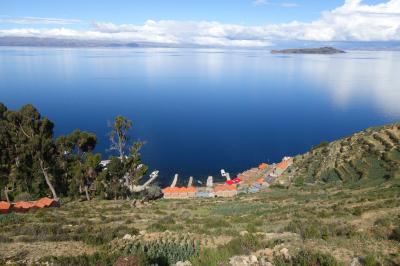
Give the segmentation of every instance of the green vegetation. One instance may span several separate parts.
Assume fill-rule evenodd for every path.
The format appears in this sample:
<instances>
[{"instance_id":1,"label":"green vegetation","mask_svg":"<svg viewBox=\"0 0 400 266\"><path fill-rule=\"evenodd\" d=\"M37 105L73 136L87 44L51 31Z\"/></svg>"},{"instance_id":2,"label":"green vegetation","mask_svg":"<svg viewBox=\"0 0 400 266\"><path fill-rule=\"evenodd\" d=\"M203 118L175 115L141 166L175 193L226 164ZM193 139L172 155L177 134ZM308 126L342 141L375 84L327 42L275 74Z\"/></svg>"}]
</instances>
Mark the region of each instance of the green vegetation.
<instances>
[{"instance_id":1,"label":"green vegetation","mask_svg":"<svg viewBox=\"0 0 400 266\"><path fill-rule=\"evenodd\" d=\"M400 243L399 239L400 217L400 179L374 181L373 183L362 182L337 185L330 184L296 187L285 189L275 188L268 192L241 196L237 198L212 200L211 199L184 201L174 200L162 200L152 201L146 208L134 208L125 200L96 200L80 202L76 201L67 202L57 209L45 209L22 214L14 213L0 216L1 258L18 262L53 261L58 265L111 265L119 258L123 257L148 263L157 261L168 264L177 259L191 261L193 265L226 265L233 256L246 256L269 247L274 253L271 262L278 265L349 265L355 256L370 261L375 261L383 265L395 265L400 263ZM290 260L284 259L279 252L283 248L287 248L291 256ZM121 239L127 234L132 237L127 240ZM96 263L100 257L105 264ZM354 209L360 210L355 215ZM175 254L170 257L165 254Z\"/></svg>"},{"instance_id":2,"label":"green vegetation","mask_svg":"<svg viewBox=\"0 0 400 266\"><path fill-rule=\"evenodd\" d=\"M365 180L376 179L387 179L400 178L400 124L396 123L390 125L379 127L370 128L364 131L357 133L352 136L330 143L324 142L314 148L309 152L295 157L294 163L285 175L286 179L294 181L294 185L302 185L305 181L307 183L320 181L327 182L353 182L361 179Z\"/></svg>"},{"instance_id":3,"label":"green vegetation","mask_svg":"<svg viewBox=\"0 0 400 266\"><path fill-rule=\"evenodd\" d=\"M33 105L25 105L19 111L8 110L6 106L0 103L0 186L1 190L0 200L13 201L27 201L36 199L40 197L50 195L56 200L61 196L76 199L84 195L87 200L97 196L106 199L126 198L130 196L135 196L131 188L139 183L141 178L146 174L148 167L141 162L140 150L143 145L142 141L130 143L129 131L132 126L132 121L122 116L117 116L111 127L110 139L111 145L110 149L118 151L119 157L111 157L109 166L105 169L100 165L101 159L101 154L94 154L93 151L97 143L97 138L95 134L77 129L67 136L62 135L55 139L53 135L54 124L47 118L42 116ZM121 183L121 178L126 181ZM153 188L152 194L156 193Z\"/></svg>"}]
</instances>

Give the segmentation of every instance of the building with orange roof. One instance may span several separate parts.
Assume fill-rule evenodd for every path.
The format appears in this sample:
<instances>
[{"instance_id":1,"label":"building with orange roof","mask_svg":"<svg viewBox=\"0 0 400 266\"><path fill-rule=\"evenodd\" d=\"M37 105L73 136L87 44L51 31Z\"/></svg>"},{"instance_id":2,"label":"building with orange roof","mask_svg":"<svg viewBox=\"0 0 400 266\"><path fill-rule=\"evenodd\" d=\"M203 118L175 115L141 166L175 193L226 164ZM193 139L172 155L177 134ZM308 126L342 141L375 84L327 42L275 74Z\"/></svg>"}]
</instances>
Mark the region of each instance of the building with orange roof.
<instances>
[{"instance_id":1,"label":"building with orange roof","mask_svg":"<svg viewBox=\"0 0 400 266\"><path fill-rule=\"evenodd\" d=\"M58 204L56 200L45 197L40 199L34 203L37 208L54 207L56 207Z\"/></svg>"},{"instance_id":2,"label":"building with orange roof","mask_svg":"<svg viewBox=\"0 0 400 266\"><path fill-rule=\"evenodd\" d=\"M196 197L197 189L195 187L191 186L189 187L187 187L187 193L189 198L193 198Z\"/></svg>"},{"instance_id":3,"label":"building with orange roof","mask_svg":"<svg viewBox=\"0 0 400 266\"><path fill-rule=\"evenodd\" d=\"M0 214L5 214L9 212L11 208L11 204L5 201L0 201Z\"/></svg>"},{"instance_id":4,"label":"building with orange roof","mask_svg":"<svg viewBox=\"0 0 400 266\"><path fill-rule=\"evenodd\" d=\"M21 202L16 202L13 207L14 210L19 211L29 211L27 210L38 208L36 207L34 202L29 202L19 201Z\"/></svg>"},{"instance_id":5,"label":"building with orange roof","mask_svg":"<svg viewBox=\"0 0 400 266\"><path fill-rule=\"evenodd\" d=\"M276 165L274 170L274 174L281 175L293 162L293 158L291 157L284 157L281 162Z\"/></svg>"},{"instance_id":6,"label":"building with orange roof","mask_svg":"<svg viewBox=\"0 0 400 266\"><path fill-rule=\"evenodd\" d=\"M261 163L258 168L260 170L266 170L268 168L268 164L264 163Z\"/></svg>"},{"instance_id":7,"label":"building with orange roof","mask_svg":"<svg viewBox=\"0 0 400 266\"><path fill-rule=\"evenodd\" d=\"M214 188L214 192L215 196L220 197L233 197L237 195L237 187L236 185L232 185L224 184L222 185L216 185Z\"/></svg>"},{"instance_id":8,"label":"building with orange roof","mask_svg":"<svg viewBox=\"0 0 400 266\"><path fill-rule=\"evenodd\" d=\"M260 184L264 184L265 183L265 179L263 178L258 178L256 181L256 183Z\"/></svg>"},{"instance_id":9,"label":"building with orange roof","mask_svg":"<svg viewBox=\"0 0 400 266\"><path fill-rule=\"evenodd\" d=\"M192 198L196 196L197 189L194 187L167 187L162 190L164 195L164 198L169 199L183 199Z\"/></svg>"}]
</instances>

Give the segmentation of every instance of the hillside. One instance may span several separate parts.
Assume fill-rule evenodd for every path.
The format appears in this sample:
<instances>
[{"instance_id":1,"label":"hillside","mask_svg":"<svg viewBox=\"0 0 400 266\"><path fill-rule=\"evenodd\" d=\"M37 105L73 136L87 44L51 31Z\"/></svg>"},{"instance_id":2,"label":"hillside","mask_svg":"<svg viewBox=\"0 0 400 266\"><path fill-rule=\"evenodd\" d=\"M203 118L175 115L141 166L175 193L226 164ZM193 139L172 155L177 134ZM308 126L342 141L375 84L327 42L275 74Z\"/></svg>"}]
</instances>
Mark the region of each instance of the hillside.
<instances>
[{"instance_id":1,"label":"hillside","mask_svg":"<svg viewBox=\"0 0 400 266\"><path fill-rule=\"evenodd\" d=\"M400 224L399 123L382 127L368 129L350 137L317 147L308 153L296 157L294 164L284 178L292 177L296 185L287 187L276 184L261 192L252 194L240 194L233 198L179 199L175 200L162 199L145 203L129 200L94 200L82 202L65 198L59 208L49 208L20 213L0 214L0 264L23 265L41 264L48 265L153 265L174 265L178 261L191 261L180 265L209 266L230 265L234 266L259 265L267 266L322 265L330 266L349 265L365 266L388 265L400 265ZM315 182L341 180L346 182Z\"/></svg>"},{"instance_id":2,"label":"hillside","mask_svg":"<svg viewBox=\"0 0 400 266\"><path fill-rule=\"evenodd\" d=\"M298 183L308 183L318 181L352 181L362 179L388 179L396 177L400 177L400 124L397 123L380 127L370 128L346 138L329 143L322 143L310 151L302 155L296 156L293 164L284 176L283 181L293 180Z\"/></svg>"}]
</instances>

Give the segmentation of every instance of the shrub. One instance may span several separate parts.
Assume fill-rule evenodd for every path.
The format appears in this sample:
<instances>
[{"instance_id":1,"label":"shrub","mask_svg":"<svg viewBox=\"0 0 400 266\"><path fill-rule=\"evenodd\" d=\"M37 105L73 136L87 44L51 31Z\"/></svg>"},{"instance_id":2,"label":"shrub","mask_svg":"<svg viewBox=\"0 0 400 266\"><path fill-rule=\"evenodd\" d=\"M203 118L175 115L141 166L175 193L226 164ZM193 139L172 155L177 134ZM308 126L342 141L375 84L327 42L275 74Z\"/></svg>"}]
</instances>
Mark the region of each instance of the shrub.
<instances>
[{"instance_id":1,"label":"shrub","mask_svg":"<svg viewBox=\"0 0 400 266\"><path fill-rule=\"evenodd\" d=\"M225 265L232 256L239 255L249 254L254 251L267 247L266 243L261 242L259 238L250 234L245 235L245 236L233 239L230 242L215 249L208 248L201 250L199 256L191 259L193 266L203 266L201 265L214 266Z\"/></svg>"},{"instance_id":2,"label":"shrub","mask_svg":"<svg viewBox=\"0 0 400 266\"><path fill-rule=\"evenodd\" d=\"M229 222L226 219L222 218L214 217L216 218L208 218L203 220L203 226L210 229L214 228L223 227L229 227L231 226Z\"/></svg>"},{"instance_id":3,"label":"shrub","mask_svg":"<svg viewBox=\"0 0 400 266\"><path fill-rule=\"evenodd\" d=\"M301 220L295 219L290 222L284 229L287 231L299 234L303 239L320 238L326 240L330 237L341 236L349 237L354 235L355 231L353 226L347 223L338 221L333 223L325 224L318 220Z\"/></svg>"},{"instance_id":4,"label":"shrub","mask_svg":"<svg viewBox=\"0 0 400 266\"><path fill-rule=\"evenodd\" d=\"M400 226L396 227L393 231L390 236L390 239L393 240L400 241Z\"/></svg>"},{"instance_id":5,"label":"shrub","mask_svg":"<svg viewBox=\"0 0 400 266\"><path fill-rule=\"evenodd\" d=\"M292 265L305 265L326 266L337 266L341 265L334 257L328 254L323 253L319 252L315 252L304 250L302 250L294 257L292 261Z\"/></svg>"},{"instance_id":6,"label":"shrub","mask_svg":"<svg viewBox=\"0 0 400 266\"><path fill-rule=\"evenodd\" d=\"M160 187L156 185L151 185L144 191L143 196L143 197L149 200L153 200L161 198L163 194L162 191Z\"/></svg>"},{"instance_id":7,"label":"shrub","mask_svg":"<svg viewBox=\"0 0 400 266\"><path fill-rule=\"evenodd\" d=\"M356 216L361 216L362 213L362 209L360 207L356 207L352 210L352 214Z\"/></svg>"},{"instance_id":8,"label":"shrub","mask_svg":"<svg viewBox=\"0 0 400 266\"><path fill-rule=\"evenodd\" d=\"M47 241L64 241L72 239L69 234L70 232L69 230L62 227L62 224L54 223L38 224L27 224L19 227L17 234L25 236L19 239L24 242Z\"/></svg>"},{"instance_id":9,"label":"shrub","mask_svg":"<svg viewBox=\"0 0 400 266\"><path fill-rule=\"evenodd\" d=\"M33 199L31 195L27 192L22 192L18 194L14 197L14 201L31 201Z\"/></svg>"},{"instance_id":10,"label":"shrub","mask_svg":"<svg viewBox=\"0 0 400 266\"><path fill-rule=\"evenodd\" d=\"M89 265L98 266L106 266L113 265L119 255L116 253L97 252L90 255L85 254L77 256L63 256L57 257L53 256L45 257L39 261L45 264L50 263L51 265L64 266L68 266L72 265L77 266L85 266Z\"/></svg>"},{"instance_id":11,"label":"shrub","mask_svg":"<svg viewBox=\"0 0 400 266\"><path fill-rule=\"evenodd\" d=\"M375 266L379 265L378 261L376 259L373 255L370 254L366 256L362 261L364 266Z\"/></svg>"},{"instance_id":12,"label":"shrub","mask_svg":"<svg viewBox=\"0 0 400 266\"><path fill-rule=\"evenodd\" d=\"M24 221L23 217L19 215L14 213L9 213L11 214L4 214L0 215L0 225L1 227L9 225L19 224L23 221Z\"/></svg>"},{"instance_id":13,"label":"shrub","mask_svg":"<svg viewBox=\"0 0 400 266\"><path fill-rule=\"evenodd\" d=\"M84 226L75 231L75 240L80 240L88 244L93 245L99 245L106 244L118 237L122 237L126 234L131 234L135 235L138 234L138 230L135 228L129 228L123 225L115 227L91 227L93 226L88 227Z\"/></svg>"},{"instance_id":14,"label":"shrub","mask_svg":"<svg viewBox=\"0 0 400 266\"><path fill-rule=\"evenodd\" d=\"M173 240L168 240L166 241L136 242L130 244L126 246L123 252L126 255L137 255L144 256L146 260L149 264L164 265L172 265L179 261L185 261L189 259L194 256L198 256L199 252L199 246L193 242L184 242L180 243Z\"/></svg>"}]
</instances>

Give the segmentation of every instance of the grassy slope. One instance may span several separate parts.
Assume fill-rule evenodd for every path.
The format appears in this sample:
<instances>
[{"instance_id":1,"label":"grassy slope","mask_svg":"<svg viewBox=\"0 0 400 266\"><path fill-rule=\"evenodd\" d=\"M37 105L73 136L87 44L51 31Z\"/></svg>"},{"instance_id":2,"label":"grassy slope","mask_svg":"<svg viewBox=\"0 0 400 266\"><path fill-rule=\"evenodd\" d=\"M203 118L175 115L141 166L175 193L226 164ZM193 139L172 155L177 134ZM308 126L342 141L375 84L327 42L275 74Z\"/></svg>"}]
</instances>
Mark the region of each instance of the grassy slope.
<instances>
[{"instance_id":1,"label":"grassy slope","mask_svg":"<svg viewBox=\"0 0 400 266\"><path fill-rule=\"evenodd\" d=\"M259 235L265 246L272 247L282 242L293 254L302 249L319 250L334 256L339 260L348 263L353 257L371 254L382 262L393 261L400 263L400 242L390 239L393 229L400 226L400 182L394 180L381 183L362 184L354 183L341 187L334 186L293 188L289 190L275 188L269 192L243 196L233 199L189 201L171 201L161 200L144 209L134 209L125 201L96 201L79 203L75 202L68 203L57 209L42 210L27 214L12 215L8 221L2 217L0 231L0 257L15 260L34 260L46 256L74 256L84 253L91 254L96 251L108 251L123 248L126 242L119 240L126 233L134 234L141 230L146 230L145 234L138 237L138 241L147 241L160 240L178 243L190 241L200 243L201 247L215 248L237 238L243 230ZM212 261L224 260L232 254L216 254Z\"/></svg>"},{"instance_id":2,"label":"grassy slope","mask_svg":"<svg viewBox=\"0 0 400 266\"><path fill-rule=\"evenodd\" d=\"M115 201L67 202L57 209L46 209L24 214L0 215L0 261L35 261L50 256L58 257L60 265L111 265L120 252L132 252L134 243L140 243L149 249L174 251L180 254L196 254L192 259L195 265L216 265L234 255L246 253L267 247L287 247L293 255L302 250L320 251L333 256L339 261L348 264L354 256L368 256L386 265L400 264L400 180L398 176L398 146L393 145L396 137L390 137L389 131L398 136L399 124L381 128L371 129L320 148L297 158L291 173L310 181L327 179L323 173L331 170L340 172L333 179L341 179L347 182L300 186L292 186L289 190L273 186L268 192L240 196L232 199L210 199L186 201L159 200L144 208L139 209L131 207L128 201ZM120 238L128 233L137 236L131 241L124 241ZM257 239L245 239L239 236L245 230ZM201 248L200 255L191 249L193 245Z\"/></svg>"},{"instance_id":3,"label":"grassy slope","mask_svg":"<svg viewBox=\"0 0 400 266\"><path fill-rule=\"evenodd\" d=\"M366 179L388 179L394 177L400 177L400 123L380 127L370 128L346 138L327 144L323 144L307 153L295 157L293 165L290 170L285 176L286 178L297 179L298 183L306 182L325 181L335 181L340 180L346 182L351 180Z\"/></svg>"}]
</instances>

